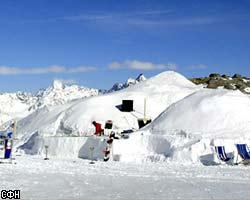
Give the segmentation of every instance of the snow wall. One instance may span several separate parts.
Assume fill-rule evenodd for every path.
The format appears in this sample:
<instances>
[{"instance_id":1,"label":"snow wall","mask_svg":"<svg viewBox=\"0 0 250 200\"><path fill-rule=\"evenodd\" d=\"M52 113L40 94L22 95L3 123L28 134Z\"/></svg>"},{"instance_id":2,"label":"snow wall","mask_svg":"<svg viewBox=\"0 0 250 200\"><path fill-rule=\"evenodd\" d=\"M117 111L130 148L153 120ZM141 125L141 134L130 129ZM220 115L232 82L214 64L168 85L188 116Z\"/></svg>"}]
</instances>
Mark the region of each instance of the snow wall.
<instances>
[{"instance_id":1,"label":"snow wall","mask_svg":"<svg viewBox=\"0 0 250 200\"><path fill-rule=\"evenodd\" d=\"M61 136L57 137L43 137L36 132L23 144L16 148L19 150L27 154L36 155L41 155L45 156L45 146L48 146L48 157L63 158L68 158L72 159L77 158L89 159L98 160L103 160L104 155L104 151L107 146L107 138L95 137L96 136L90 137L66 137ZM91 153L91 147L94 147L92 156Z\"/></svg>"},{"instance_id":2,"label":"snow wall","mask_svg":"<svg viewBox=\"0 0 250 200\"><path fill-rule=\"evenodd\" d=\"M144 131L133 134L128 141L124 140L115 140L113 146L113 156L118 160L124 162L143 162L147 161L156 162L160 161L169 162L173 162L183 164L194 164L192 163L207 165L214 165L220 163L215 152L215 146L225 146L225 150L229 157L234 157L231 161L233 164L237 160L239 163L242 159L238 156L237 151L235 144L246 144L250 146L250 140L243 137L234 138L206 138L199 134L185 133L187 132L181 131L174 130L176 131L169 131L169 135L155 135L148 133Z\"/></svg>"},{"instance_id":3,"label":"snow wall","mask_svg":"<svg viewBox=\"0 0 250 200\"><path fill-rule=\"evenodd\" d=\"M110 156L110 160L125 162L138 162L138 163L147 161L154 162L162 161L175 162L182 164L199 163L206 165L213 165L219 163L213 147L224 145L230 157L234 156L233 162L240 161L240 159L237 155L237 151L235 147L235 143L245 143L247 140L241 138L237 139L213 139L203 138L199 135L189 134L183 131L173 131L166 135L153 135L146 131L138 132L131 135L129 139L114 140ZM93 137L49 137L45 138L41 137L37 134L34 134L26 143L19 147L19 150L21 150L28 154L39 154L45 157L45 145L49 146L48 151L48 157L56 158L73 159L78 158L98 160L103 160L104 156L104 151L107 146L107 138ZM90 147L94 147L92 157Z\"/></svg>"}]
</instances>

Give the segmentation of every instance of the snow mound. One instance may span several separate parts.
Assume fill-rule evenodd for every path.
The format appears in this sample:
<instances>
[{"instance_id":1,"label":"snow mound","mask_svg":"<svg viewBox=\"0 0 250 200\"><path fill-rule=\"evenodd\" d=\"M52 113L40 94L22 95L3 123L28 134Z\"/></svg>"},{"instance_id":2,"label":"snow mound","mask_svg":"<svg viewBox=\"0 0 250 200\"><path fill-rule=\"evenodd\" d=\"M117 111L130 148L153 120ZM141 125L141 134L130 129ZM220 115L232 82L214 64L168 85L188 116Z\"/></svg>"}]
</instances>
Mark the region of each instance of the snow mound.
<instances>
[{"instance_id":1,"label":"snow mound","mask_svg":"<svg viewBox=\"0 0 250 200\"><path fill-rule=\"evenodd\" d=\"M88 135L91 131L93 134L93 126L91 122L95 120L104 124L106 120L113 120L114 126L118 129L138 129L138 118L143 117L144 103L144 99L147 98L147 116L154 119L166 108L173 103L200 89L200 86L196 86L180 74L171 71L169 72L164 72L156 76L130 87L120 91L103 95L100 95L85 99L78 100L61 106L39 110L31 115L18 122L18 132L20 136L38 131L42 134L54 136L57 135ZM124 99L129 99L134 100L134 112L121 112L119 107Z\"/></svg>"},{"instance_id":2,"label":"snow mound","mask_svg":"<svg viewBox=\"0 0 250 200\"><path fill-rule=\"evenodd\" d=\"M249 117L250 109L250 102L248 97L239 91L230 91L221 89L215 90L205 89L195 93L172 105L168 108L159 116L152 123L148 128L153 134L166 134L170 130L182 130L193 133L202 133L203 136L210 137L230 137L228 138L237 137L250 131L250 121Z\"/></svg>"},{"instance_id":3,"label":"snow mound","mask_svg":"<svg viewBox=\"0 0 250 200\"><path fill-rule=\"evenodd\" d=\"M235 163L238 158L235 144L244 143L250 144L250 122L249 118L250 108L250 104L249 97L238 91L230 91L222 89L212 90L208 89L204 89L194 93L175 103L170 106L157 117L153 122L143 129L137 132L133 133L128 141L121 140L114 142L114 153L122 161L141 161L145 160L158 161L164 160L183 164L188 163L201 163L207 165L219 163L218 159L215 154L215 146L225 146L227 153L235 159L231 161Z\"/></svg>"}]
</instances>

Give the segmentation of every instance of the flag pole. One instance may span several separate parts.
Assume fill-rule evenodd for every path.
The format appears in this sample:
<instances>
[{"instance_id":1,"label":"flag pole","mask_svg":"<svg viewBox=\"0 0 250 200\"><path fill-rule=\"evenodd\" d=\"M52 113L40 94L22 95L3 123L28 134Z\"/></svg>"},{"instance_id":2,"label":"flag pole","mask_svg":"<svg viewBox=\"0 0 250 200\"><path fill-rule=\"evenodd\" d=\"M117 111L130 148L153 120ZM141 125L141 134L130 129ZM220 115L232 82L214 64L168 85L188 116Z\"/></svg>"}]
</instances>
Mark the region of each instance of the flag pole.
<instances>
[{"instance_id":1,"label":"flag pole","mask_svg":"<svg viewBox=\"0 0 250 200\"><path fill-rule=\"evenodd\" d=\"M13 140L14 140L18 139L16 137L16 123L17 125L16 120L14 120L13 134Z\"/></svg>"},{"instance_id":2,"label":"flag pole","mask_svg":"<svg viewBox=\"0 0 250 200\"><path fill-rule=\"evenodd\" d=\"M145 125L147 121L146 114L146 96L144 99L144 118L143 121Z\"/></svg>"},{"instance_id":3,"label":"flag pole","mask_svg":"<svg viewBox=\"0 0 250 200\"><path fill-rule=\"evenodd\" d=\"M12 164L13 156L13 152L14 142L17 138L16 137L16 119L14 119L13 134L13 138L11 140L11 151L10 158Z\"/></svg>"}]
</instances>

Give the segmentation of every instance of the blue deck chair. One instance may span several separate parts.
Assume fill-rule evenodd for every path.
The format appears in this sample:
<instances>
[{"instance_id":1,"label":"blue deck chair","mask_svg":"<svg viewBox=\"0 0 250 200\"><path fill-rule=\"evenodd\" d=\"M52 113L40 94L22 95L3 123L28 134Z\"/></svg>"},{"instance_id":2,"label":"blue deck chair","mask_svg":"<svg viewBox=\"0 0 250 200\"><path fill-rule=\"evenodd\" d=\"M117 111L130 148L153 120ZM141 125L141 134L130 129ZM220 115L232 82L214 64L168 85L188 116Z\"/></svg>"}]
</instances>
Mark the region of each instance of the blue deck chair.
<instances>
[{"instance_id":1,"label":"blue deck chair","mask_svg":"<svg viewBox=\"0 0 250 200\"><path fill-rule=\"evenodd\" d=\"M247 144L236 144L237 149L238 153L243 160L244 161L250 161L250 155L249 150Z\"/></svg>"},{"instance_id":2,"label":"blue deck chair","mask_svg":"<svg viewBox=\"0 0 250 200\"><path fill-rule=\"evenodd\" d=\"M217 154L218 159L224 162L226 162L232 159L232 157L228 157L225 151L225 147L223 146L215 146L215 150Z\"/></svg>"}]
</instances>

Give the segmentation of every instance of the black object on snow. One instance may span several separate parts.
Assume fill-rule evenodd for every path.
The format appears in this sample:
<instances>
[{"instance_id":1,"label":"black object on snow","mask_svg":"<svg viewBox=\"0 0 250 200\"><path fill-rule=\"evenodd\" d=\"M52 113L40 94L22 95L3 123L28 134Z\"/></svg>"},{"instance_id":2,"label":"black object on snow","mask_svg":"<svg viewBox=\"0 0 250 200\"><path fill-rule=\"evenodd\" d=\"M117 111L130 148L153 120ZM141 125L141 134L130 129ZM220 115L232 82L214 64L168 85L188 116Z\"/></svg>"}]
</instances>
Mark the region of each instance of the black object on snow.
<instances>
[{"instance_id":1,"label":"black object on snow","mask_svg":"<svg viewBox=\"0 0 250 200\"><path fill-rule=\"evenodd\" d=\"M151 119L147 119L144 123L144 119L138 119L138 123L139 129L143 128L145 126L150 123L151 123Z\"/></svg>"},{"instance_id":2,"label":"black object on snow","mask_svg":"<svg viewBox=\"0 0 250 200\"><path fill-rule=\"evenodd\" d=\"M132 129L126 129L128 130L124 130L120 133L123 134L128 134L134 132Z\"/></svg>"},{"instance_id":3,"label":"black object on snow","mask_svg":"<svg viewBox=\"0 0 250 200\"><path fill-rule=\"evenodd\" d=\"M111 138L107 140L107 144L112 144L113 140L112 138Z\"/></svg>"},{"instance_id":4,"label":"black object on snow","mask_svg":"<svg viewBox=\"0 0 250 200\"><path fill-rule=\"evenodd\" d=\"M111 120L107 120L109 121L106 121L105 125L105 129L112 129L113 123Z\"/></svg>"},{"instance_id":5,"label":"black object on snow","mask_svg":"<svg viewBox=\"0 0 250 200\"><path fill-rule=\"evenodd\" d=\"M126 112L132 112L133 110L133 100L122 100L122 102L121 111Z\"/></svg>"}]
</instances>

